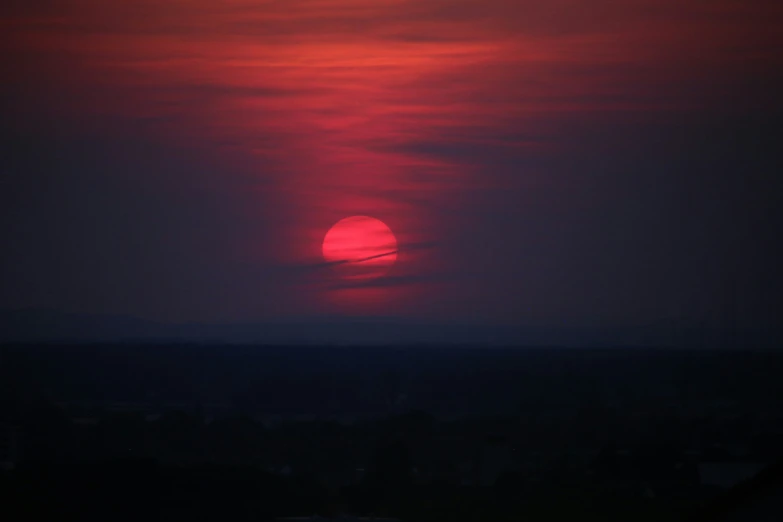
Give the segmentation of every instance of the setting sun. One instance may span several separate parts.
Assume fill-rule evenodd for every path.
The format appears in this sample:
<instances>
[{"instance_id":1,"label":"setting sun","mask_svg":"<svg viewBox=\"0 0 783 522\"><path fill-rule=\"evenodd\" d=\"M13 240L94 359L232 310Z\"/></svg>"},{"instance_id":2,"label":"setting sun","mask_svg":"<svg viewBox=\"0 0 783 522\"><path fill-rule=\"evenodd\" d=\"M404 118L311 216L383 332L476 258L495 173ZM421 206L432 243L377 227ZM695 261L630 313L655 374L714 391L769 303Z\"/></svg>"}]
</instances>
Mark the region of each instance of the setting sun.
<instances>
[{"instance_id":1,"label":"setting sun","mask_svg":"<svg viewBox=\"0 0 783 522\"><path fill-rule=\"evenodd\" d=\"M331 227L324 239L322 246L323 255L326 262L332 264L342 277L353 280L362 280L373 279L384 275L396 261L398 248L396 238L390 228L380 220L365 216L353 216L341 220Z\"/></svg>"}]
</instances>

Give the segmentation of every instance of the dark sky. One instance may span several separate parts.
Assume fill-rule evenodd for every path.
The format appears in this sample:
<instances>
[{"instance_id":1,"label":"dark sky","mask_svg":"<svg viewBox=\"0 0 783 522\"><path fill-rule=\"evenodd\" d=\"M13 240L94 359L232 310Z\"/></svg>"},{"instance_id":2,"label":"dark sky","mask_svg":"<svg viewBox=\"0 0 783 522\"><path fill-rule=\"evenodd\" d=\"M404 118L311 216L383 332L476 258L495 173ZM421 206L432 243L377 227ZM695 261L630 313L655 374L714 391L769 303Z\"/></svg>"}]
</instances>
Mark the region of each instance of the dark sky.
<instances>
[{"instance_id":1,"label":"dark sky","mask_svg":"<svg viewBox=\"0 0 783 522\"><path fill-rule=\"evenodd\" d=\"M18 0L0 7L2 138L0 145L0 308L47 307L66 311L118 313L165 321L265 321L322 316L389 316L450 323L616 327L670 320L717 326L732 316L739 326L762 327L777 324L783 291L780 212L783 142L783 2L751 0L284 0ZM357 286L346 284L321 258L321 241L332 223L351 215L373 215L388 224L399 240L398 261L386 276Z\"/></svg>"}]
</instances>

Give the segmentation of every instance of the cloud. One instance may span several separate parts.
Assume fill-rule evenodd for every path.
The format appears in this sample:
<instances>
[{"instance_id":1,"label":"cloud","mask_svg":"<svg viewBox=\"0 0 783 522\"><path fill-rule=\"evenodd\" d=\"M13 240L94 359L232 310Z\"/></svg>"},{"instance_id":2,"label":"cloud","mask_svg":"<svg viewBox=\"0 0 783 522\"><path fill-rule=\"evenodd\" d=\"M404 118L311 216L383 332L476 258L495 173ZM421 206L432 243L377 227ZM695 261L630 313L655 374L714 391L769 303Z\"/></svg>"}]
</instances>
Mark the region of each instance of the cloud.
<instances>
[{"instance_id":1,"label":"cloud","mask_svg":"<svg viewBox=\"0 0 783 522\"><path fill-rule=\"evenodd\" d=\"M388 275L374 279L354 281L347 280L329 283L326 287L329 291L353 289L372 289L395 288L426 285L440 282L455 281L459 278L451 278L444 275L430 274L432 275Z\"/></svg>"},{"instance_id":2,"label":"cloud","mask_svg":"<svg viewBox=\"0 0 783 522\"><path fill-rule=\"evenodd\" d=\"M370 260L383 257L394 254L398 254L401 252L410 253L418 251L424 251L433 249L437 247L437 242L414 242L401 244L399 249L370 256L353 261L326 261L324 260L307 263L298 263L281 265L277 268L282 272L304 274L321 271L332 267L351 262L358 262Z\"/></svg>"}]
</instances>

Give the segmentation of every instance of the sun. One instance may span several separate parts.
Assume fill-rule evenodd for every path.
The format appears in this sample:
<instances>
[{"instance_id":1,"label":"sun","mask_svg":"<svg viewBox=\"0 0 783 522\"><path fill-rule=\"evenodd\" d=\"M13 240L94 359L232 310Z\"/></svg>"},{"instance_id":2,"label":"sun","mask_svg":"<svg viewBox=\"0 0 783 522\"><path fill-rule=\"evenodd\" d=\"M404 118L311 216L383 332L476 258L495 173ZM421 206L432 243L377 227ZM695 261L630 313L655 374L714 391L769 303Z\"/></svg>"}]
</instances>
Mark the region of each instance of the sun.
<instances>
[{"instance_id":1,"label":"sun","mask_svg":"<svg viewBox=\"0 0 783 522\"><path fill-rule=\"evenodd\" d=\"M351 216L343 219L334 224L325 235L322 246L323 257L327 263L331 264L341 277L351 280L371 280L385 275L397 259L398 245L396 237L388 226L381 220L366 216Z\"/></svg>"}]
</instances>

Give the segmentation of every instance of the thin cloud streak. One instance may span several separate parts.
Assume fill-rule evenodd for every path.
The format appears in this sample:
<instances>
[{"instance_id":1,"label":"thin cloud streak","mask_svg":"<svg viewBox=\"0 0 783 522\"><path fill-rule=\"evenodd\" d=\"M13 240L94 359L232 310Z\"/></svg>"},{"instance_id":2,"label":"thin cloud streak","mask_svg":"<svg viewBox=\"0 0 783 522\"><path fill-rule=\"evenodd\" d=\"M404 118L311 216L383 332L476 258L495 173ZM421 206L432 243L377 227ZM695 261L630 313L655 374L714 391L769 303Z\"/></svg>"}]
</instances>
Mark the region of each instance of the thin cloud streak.
<instances>
[{"instance_id":1,"label":"thin cloud streak","mask_svg":"<svg viewBox=\"0 0 783 522\"><path fill-rule=\"evenodd\" d=\"M296 265L280 265L279 269L285 272L289 270L303 272L316 271L349 263L358 263L388 256L403 253L410 253L420 251L430 250L436 247L438 243L432 242L421 242L419 243L413 243L405 244L403 248L385 252L378 254L355 260L321 261Z\"/></svg>"}]
</instances>

